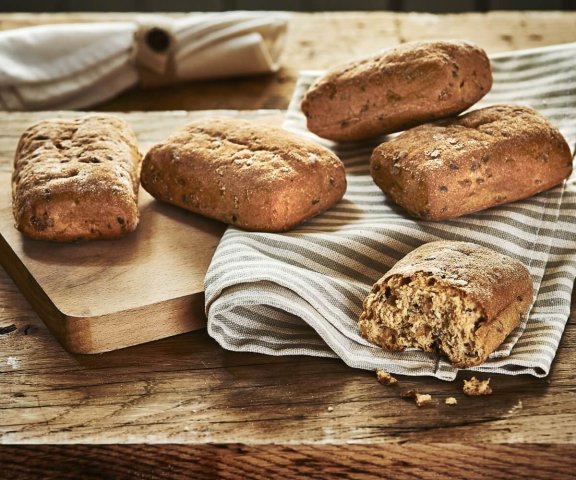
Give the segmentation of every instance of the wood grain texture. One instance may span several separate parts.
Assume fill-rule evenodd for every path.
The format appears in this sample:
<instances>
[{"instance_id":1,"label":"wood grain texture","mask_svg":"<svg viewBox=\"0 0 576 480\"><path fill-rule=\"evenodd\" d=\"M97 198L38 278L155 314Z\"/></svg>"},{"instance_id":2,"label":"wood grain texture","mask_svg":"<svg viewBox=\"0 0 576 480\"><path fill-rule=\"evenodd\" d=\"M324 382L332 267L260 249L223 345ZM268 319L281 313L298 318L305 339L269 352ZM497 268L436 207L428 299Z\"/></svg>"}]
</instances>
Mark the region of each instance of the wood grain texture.
<instances>
[{"instance_id":1,"label":"wood grain texture","mask_svg":"<svg viewBox=\"0 0 576 480\"><path fill-rule=\"evenodd\" d=\"M574 308L550 374L546 379L494 375L491 381L495 393L487 397L465 397L461 392L463 374L452 384L429 378L400 377L397 387L380 386L371 372L354 370L337 360L301 357L278 357L223 351L203 330L100 355L68 355L55 340L4 271L0 269L0 333L0 382L0 443L26 445L0 447L0 463L8 478L175 478L455 478L573 478L576 443L576 329ZM426 27L435 38L459 32L493 51L576 40L576 13L501 13L483 15L441 16L380 13L298 15L292 29L284 68L277 76L184 85L150 92L133 91L102 107L135 110L149 108L231 108L286 107L299 68L322 68L368 50L423 36ZM2 27L53 21L111 19L111 15L0 16ZM419 409L411 401L400 398L400 392L412 388L434 395L437 405ZM167 445L79 445L113 443L158 443ZM459 403L451 408L442 402L448 396L455 396ZM72 445L52 446L48 443L67 443Z\"/></svg>"},{"instance_id":2,"label":"wood grain texture","mask_svg":"<svg viewBox=\"0 0 576 480\"><path fill-rule=\"evenodd\" d=\"M0 270L1 326L15 325L17 329L0 337L0 443L178 443L203 444L212 443L345 445L350 444L373 445L446 443L576 444L576 384L572 368L576 361L576 329L572 320L567 328L551 373L546 379L493 375L491 382L494 392L490 397L467 397L461 393L462 379L470 377L471 373L461 374L455 382L445 382L432 378L399 377L398 386L386 387L378 384L372 372L350 369L338 360L292 356L278 357L223 351L203 330L99 355L69 355L57 343L19 293L4 272ZM400 392L414 388L432 395L437 404L429 408L418 408L412 401L400 398ZM443 403L447 396L455 396L459 403L454 408Z\"/></svg>"},{"instance_id":3,"label":"wood grain texture","mask_svg":"<svg viewBox=\"0 0 576 480\"><path fill-rule=\"evenodd\" d=\"M3 188L0 192L0 262L66 349L76 353L99 353L194 330L205 327L203 302L204 276L225 225L155 201L147 192L141 189L139 203L142 221L135 232L120 240L59 244L28 239L15 230L12 213L10 188ZM188 122L211 113L164 112L160 113L131 113L122 115L137 133L140 147L144 149L163 139ZM45 117L47 113L0 114L0 184L9 186L16 140L26 127ZM231 115L270 120L270 111L254 112L227 112ZM49 116L68 117L78 115L73 112L57 112Z\"/></svg>"},{"instance_id":4,"label":"wood grain texture","mask_svg":"<svg viewBox=\"0 0 576 480\"><path fill-rule=\"evenodd\" d=\"M0 449L0 458L6 478L55 480L112 478L116 479L137 478L144 480L163 479L193 479L197 480L228 479L244 480L295 479L301 478L322 480L337 479L391 480L424 479L478 479L493 478L501 480L528 478L533 480L572 479L576 463L571 446L554 446L530 445L530 450L518 445L438 444L422 445L408 443L401 445L392 445L382 449L374 448L368 451L363 446L349 445L345 447L329 445L271 446L232 444L226 445L200 445L64 446L40 447L40 454L37 446L13 446Z\"/></svg>"},{"instance_id":5,"label":"wood grain texture","mask_svg":"<svg viewBox=\"0 0 576 480\"><path fill-rule=\"evenodd\" d=\"M152 90L133 89L97 108L103 111L161 110L253 109L283 109L287 108L299 71L306 69L324 69L373 52L408 41L427 39L464 39L480 44L488 53L576 41L576 12L495 12L436 15L423 13L373 12L295 13L290 24L282 69L276 74L226 80L190 82ZM43 23L86 22L108 20L132 20L135 14L125 13L25 14L0 14L0 30Z\"/></svg>"}]
</instances>

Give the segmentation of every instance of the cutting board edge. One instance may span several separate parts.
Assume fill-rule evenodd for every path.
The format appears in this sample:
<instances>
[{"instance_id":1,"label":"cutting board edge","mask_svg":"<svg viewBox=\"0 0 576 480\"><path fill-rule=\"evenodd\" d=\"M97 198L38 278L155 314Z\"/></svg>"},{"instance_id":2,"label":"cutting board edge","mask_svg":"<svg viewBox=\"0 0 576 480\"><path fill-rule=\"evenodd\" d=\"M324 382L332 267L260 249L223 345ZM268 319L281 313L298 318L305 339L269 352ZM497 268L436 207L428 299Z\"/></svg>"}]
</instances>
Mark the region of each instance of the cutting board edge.
<instances>
[{"instance_id":1,"label":"cutting board edge","mask_svg":"<svg viewBox=\"0 0 576 480\"><path fill-rule=\"evenodd\" d=\"M109 352L152 341L202 329L206 327L206 318L204 312L204 292L199 292L150 305L146 305L106 315L90 317L82 317L64 316L62 321L65 334L63 338L57 337L68 352L78 354L95 354ZM125 340L130 337L130 341Z\"/></svg>"},{"instance_id":2,"label":"cutting board edge","mask_svg":"<svg viewBox=\"0 0 576 480\"><path fill-rule=\"evenodd\" d=\"M53 334L59 339L63 337L65 330L61 322L63 315L48 296L43 290L18 256L12 249L4 236L0 232L0 263L6 272L12 279L23 295Z\"/></svg>"},{"instance_id":3,"label":"cutting board edge","mask_svg":"<svg viewBox=\"0 0 576 480\"><path fill-rule=\"evenodd\" d=\"M25 265L12 249L4 237L0 233L0 263L24 296L48 328L66 350L71 353L84 354L102 353L204 328L206 324L204 313L204 292L198 292L154 304L98 316L79 316L68 315L59 309L39 285ZM159 324L158 319L164 316L165 320ZM154 328L150 329L151 320L154 320ZM121 335L129 331L130 335ZM126 343L126 338L132 339Z\"/></svg>"}]
</instances>

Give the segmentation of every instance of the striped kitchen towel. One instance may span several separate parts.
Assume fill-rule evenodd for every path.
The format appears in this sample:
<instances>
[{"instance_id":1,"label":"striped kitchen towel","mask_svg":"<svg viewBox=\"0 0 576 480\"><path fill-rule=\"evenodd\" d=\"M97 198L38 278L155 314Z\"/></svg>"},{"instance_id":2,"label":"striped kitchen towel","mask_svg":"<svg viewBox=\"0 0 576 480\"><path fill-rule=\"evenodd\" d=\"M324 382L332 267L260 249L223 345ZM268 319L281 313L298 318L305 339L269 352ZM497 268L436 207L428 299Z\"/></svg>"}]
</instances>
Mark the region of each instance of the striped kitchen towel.
<instances>
[{"instance_id":1,"label":"striped kitchen towel","mask_svg":"<svg viewBox=\"0 0 576 480\"><path fill-rule=\"evenodd\" d=\"M340 358L350 366L367 369L382 368L393 373L411 375L431 375L447 380L455 379L458 370L436 355L412 349L404 352L387 352L368 343L358 334L357 323L364 298L372 286L396 261L421 244L441 239L471 241L521 260L530 270L534 283L535 300L528 317L482 365L470 369L487 373L530 374L541 377L548 374L570 312L571 295L576 273L576 174L560 186L531 198L440 223L419 221L406 216L389 202L371 179L368 159L378 140L353 144L335 144L318 138L306 130L304 117L299 108L301 98L318 73L301 73L285 122L286 128L332 148L346 164L348 188L344 199L329 211L284 234L248 232L229 227L220 242L206 277L206 306L209 332L224 348L277 355L298 354ZM537 109L558 126L570 144L573 154L576 141L576 44L562 45L491 56L494 76L494 88L475 108L497 103L513 103L529 105Z\"/></svg>"}]
</instances>

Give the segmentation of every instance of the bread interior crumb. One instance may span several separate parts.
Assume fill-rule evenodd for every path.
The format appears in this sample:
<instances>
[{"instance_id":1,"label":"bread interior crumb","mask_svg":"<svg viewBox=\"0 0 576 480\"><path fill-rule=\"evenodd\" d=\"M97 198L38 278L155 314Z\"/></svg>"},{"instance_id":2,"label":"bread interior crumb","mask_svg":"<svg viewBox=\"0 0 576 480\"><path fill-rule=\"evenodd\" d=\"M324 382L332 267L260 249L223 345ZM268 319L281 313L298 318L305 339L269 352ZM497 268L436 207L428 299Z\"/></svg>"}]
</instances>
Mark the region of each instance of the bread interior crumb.
<instances>
[{"instance_id":1,"label":"bread interior crumb","mask_svg":"<svg viewBox=\"0 0 576 480\"><path fill-rule=\"evenodd\" d=\"M393 276L366 300L365 310L373 322L364 324L368 329L368 335L376 338L380 344L392 350L400 350L413 347L429 352L443 351L455 363L469 361L470 358L479 358L484 352L481 344L476 344L475 332L485 319L481 308L461 291L453 286L443 282L441 278L426 272L421 272L408 277L397 275Z\"/></svg>"}]
</instances>

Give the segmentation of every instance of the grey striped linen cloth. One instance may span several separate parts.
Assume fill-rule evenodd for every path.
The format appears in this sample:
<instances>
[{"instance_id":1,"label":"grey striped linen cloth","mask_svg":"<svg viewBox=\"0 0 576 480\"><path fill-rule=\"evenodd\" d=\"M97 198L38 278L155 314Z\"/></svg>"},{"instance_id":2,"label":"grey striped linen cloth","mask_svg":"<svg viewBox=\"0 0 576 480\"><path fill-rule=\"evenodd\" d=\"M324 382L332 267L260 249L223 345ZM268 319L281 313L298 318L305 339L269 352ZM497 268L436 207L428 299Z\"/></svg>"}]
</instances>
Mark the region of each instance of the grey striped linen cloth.
<instances>
[{"instance_id":1,"label":"grey striped linen cloth","mask_svg":"<svg viewBox=\"0 0 576 480\"><path fill-rule=\"evenodd\" d=\"M548 374L570 312L571 295L576 271L576 174L561 186L531 198L441 223L419 221L409 218L387 200L370 178L368 158L378 141L339 145L320 139L307 131L299 105L304 92L319 73L309 72L300 74L284 127L332 148L346 164L348 187L344 199L330 210L285 234L252 233L229 227L219 244L206 277L206 308L209 334L226 349L278 355L297 354L340 358L350 366L365 369L382 368L392 373L410 375L430 375L453 381L458 371L441 357L413 349L398 353L387 352L368 343L358 334L357 323L363 300L374 282L405 254L424 243L441 239L471 241L521 260L530 270L534 283L535 300L528 317L482 365L469 369L486 373L529 374L541 377ZM497 103L525 104L536 108L560 128L575 153L576 127L576 43L491 56L495 83L491 91L475 108Z\"/></svg>"}]
</instances>

